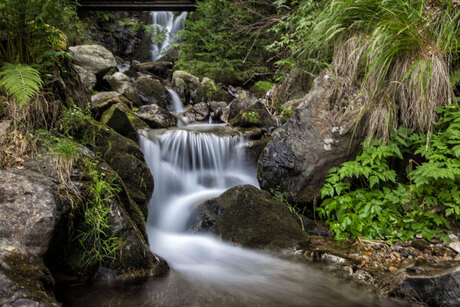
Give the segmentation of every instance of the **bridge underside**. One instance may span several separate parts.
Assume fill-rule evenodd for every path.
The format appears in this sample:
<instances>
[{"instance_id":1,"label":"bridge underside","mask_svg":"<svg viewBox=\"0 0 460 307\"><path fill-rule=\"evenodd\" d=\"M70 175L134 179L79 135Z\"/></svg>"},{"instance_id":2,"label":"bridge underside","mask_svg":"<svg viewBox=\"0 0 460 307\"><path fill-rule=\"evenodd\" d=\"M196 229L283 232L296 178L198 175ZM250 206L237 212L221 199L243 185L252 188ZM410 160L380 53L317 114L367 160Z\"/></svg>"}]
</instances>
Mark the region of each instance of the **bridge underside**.
<instances>
[{"instance_id":1,"label":"bridge underside","mask_svg":"<svg viewBox=\"0 0 460 307\"><path fill-rule=\"evenodd\" d=\"M78 9L83 10L92 10L115 11L190 11L194 10L196 5L196 1L190 0L191 1L179 0L175 1L141 0L140 1L134 0L133 1L127 0L79 0Z\"/></svg>"}]
</instances>

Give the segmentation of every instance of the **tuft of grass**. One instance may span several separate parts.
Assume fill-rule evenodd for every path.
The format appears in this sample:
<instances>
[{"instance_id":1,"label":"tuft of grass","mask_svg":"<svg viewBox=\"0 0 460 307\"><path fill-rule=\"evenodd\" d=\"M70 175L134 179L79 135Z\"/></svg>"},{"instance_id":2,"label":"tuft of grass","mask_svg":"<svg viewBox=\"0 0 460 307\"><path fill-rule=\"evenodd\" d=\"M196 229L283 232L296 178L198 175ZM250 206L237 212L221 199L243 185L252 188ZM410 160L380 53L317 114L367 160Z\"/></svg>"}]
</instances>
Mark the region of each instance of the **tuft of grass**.
<instances>
[{"instance_id":1,"label":"tuft of grass","mask_svg":"<svg viewBox=\"0 0 460 307\"><path fill-rule=\"evenodd\" d=\"M360 98L364 98L362 114L366 114L369 138L376 135L388 139L391 130L399 125L411 129L419 129L423 132L430 132L436 119L435 108L454 102L453 88L450 79L452 65L458 58L460 11L452 1L388 0L343 0L334 2L319 15L316 26L310 34L308 42L316 50L334 48L333 64L336 74L342 81L337 90L342 91L351 84L360 88Z\"/></svg>"}]
</instances>

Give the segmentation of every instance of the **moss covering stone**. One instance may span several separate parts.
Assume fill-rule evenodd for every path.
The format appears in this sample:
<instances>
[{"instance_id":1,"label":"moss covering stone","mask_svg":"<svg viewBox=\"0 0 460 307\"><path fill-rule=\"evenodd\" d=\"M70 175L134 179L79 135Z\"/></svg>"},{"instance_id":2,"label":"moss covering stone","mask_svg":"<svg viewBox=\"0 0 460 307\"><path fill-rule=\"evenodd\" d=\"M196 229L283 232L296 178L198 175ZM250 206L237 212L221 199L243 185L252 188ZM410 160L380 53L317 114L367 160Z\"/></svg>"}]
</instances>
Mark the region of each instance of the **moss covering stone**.
<instances>
[{"instance_id":1,"label":"moss covering stone","mask_svg":"<svg viewBox=\"0 0 460 307\"><path fill-rule=\"evenodd\" d=\"M76 139L80 141L102 157L106 163L116 171L126 185L129 196L127 199L135 199L124 204L129 215L140 229L145 229L145 217L148 211L147 204L153 191L153 179L150 170L144 160L144 157L139 145L132 140L121 135L108 126L96 121L90 117L78 115L63 120L68 133Z\"/></svg>"},{"instance_id":2,"label":"moss covering stone","mask_svg":"<svg viewBox=\"0 0 460 307\"><path fill-rule=\"evenodd\" d=\"M122 103L118 103L113 105L107 110L102 114L101 121L104 125L105 124L110 127L120 134L133 140L133 141L137 141L137 131L149 127L146 123L136 116L132 111L126 104Z\"/></svg>"},{"instance_id":3,"label":"moss covering stone","mask_svg":"<svg viewBox=\"0 0 460 307\"><path fill-rule=\"evenodd\" d=\"M235 187L227 191L217 198L205 202L200 208L201 211L196 220L192 229L200 231L204 230L211 231L226 240L240 244L247 247L256 248L287 248L296 246L299 242L307 240L308 236L301 228L300 222L294 214L290 212L287 206L281 202L272 198L268 192L260 190L249 185Z\"/></svg>"}]
</instances>

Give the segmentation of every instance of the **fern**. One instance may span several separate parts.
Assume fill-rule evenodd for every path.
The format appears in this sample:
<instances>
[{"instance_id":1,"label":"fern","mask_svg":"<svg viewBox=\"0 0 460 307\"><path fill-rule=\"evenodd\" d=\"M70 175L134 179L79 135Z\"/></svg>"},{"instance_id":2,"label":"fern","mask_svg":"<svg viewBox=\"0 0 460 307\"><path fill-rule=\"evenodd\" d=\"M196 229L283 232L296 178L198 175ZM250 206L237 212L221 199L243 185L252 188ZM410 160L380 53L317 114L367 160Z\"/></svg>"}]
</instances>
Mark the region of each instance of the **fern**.
<instances>
[{"instance_id":1,"label":"fern","mask_svg":"<svg viewBox=\"0 0 460 307\"><path fill-rule=\"evenodd\" d=\"M38 71L30 66L25 64L15 64L5 63L0 70L0 87L3 87L10 96L11 96L19 103L20 107L29 102L39 91L43 83L43 82Z\"/></svg>"},{"instance_id":2,"label":"fern","mask_svg":"<svg viewBox=\"0 0 460 307\"><path fill-rule=\"evenodd\" d=\"M417 232L428 239L437 236L447 240L444 230L450 227L451 222L457 223L460 219L460 161L458 157L460 142L460 110L458 105L450 105L438 110L442 116L439 124L427 143L427 135L419 132L411 134L408 130L400 128L386 145L378 140L363 143L363 152L357 156L355 161L344 162L340 167L332 168L322 189L323 202L318 210L320 216L326 218L326 222L337 239L342 240L352 237L364 237L391 241L411 239ZM406 175L400 171L407 165Z\"/></svg>"}]
</instances>

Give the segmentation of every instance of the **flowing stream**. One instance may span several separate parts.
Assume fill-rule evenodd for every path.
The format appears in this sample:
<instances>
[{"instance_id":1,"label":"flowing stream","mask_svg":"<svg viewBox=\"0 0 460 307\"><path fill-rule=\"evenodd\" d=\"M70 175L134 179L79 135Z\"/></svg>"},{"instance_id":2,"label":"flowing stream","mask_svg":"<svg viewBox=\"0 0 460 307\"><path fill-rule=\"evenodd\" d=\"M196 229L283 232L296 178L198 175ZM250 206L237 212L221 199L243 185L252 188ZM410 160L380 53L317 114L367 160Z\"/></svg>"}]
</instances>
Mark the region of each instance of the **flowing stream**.
<instances>
[{"instance_id":1,"label":"flowing stream","mask_svg":"<svg viewBox=\"0 0 460 307\"><path fill-rule=\"evenodd\" d=\"M143 131L140 136L140 144L155 179L155 190L150 202L147 228L150 246L153 252L165 258L172 270L166 277L151 280L144 284L121 289L89 287L71 290L67 295L68 301L63 302L65 306L250 306L395 306L400 302L381 300L346 282L338 280L308 265L284 260L256 251L247 249L227 243L214 236L187 232L188 222L196 207L205 200L219 195L231 187L243 184L250 184L258 187L255 168L246 161L242 137L226 134L226 126L206 125L190 125L176 129L152 129Z\"/></svg>"}]
</instances>

